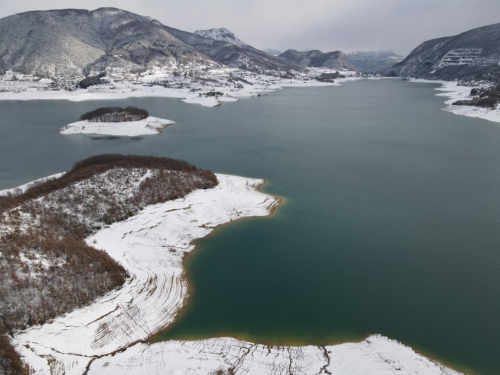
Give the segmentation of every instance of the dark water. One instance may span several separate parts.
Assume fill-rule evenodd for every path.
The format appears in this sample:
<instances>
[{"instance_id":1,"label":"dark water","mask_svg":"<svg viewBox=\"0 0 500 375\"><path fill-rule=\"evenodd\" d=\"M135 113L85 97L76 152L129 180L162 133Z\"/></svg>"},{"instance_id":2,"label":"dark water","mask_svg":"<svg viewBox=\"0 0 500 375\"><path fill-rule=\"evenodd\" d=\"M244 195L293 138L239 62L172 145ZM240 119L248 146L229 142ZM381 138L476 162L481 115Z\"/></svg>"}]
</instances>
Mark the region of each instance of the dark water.
<instances>
[{"instance_id":1,"label":"dark water","mask_svg":"<svg viewBox=\"0 0 500 375\"><path fill-rule=\"evenodd\" d=\"M72 136L60 136L56 130L103 102L0 102L0 189L69 168L77 160L96 153L111 152L151 154L181 158L214 171L269 179L266 191L288 199L273 217L240 221L222 228L214 235L199 241L199 250L186 261L193 291L187 308L174 326L154 339L199 338L228 335L269 343L323 343L362 338L369 333L380 333L401 341L440 360L484 374L500 374L500 124L457 116L440 111L444 100L434 96L433 85L391 81L362 81L331 88L287 89L264 98L244 100L213 109L183 103L173 99L136 99L104 102L108 105L136 105L148 109L152 115L181 121L160 135L136 138Z\"/></svg>"}]
</instances>

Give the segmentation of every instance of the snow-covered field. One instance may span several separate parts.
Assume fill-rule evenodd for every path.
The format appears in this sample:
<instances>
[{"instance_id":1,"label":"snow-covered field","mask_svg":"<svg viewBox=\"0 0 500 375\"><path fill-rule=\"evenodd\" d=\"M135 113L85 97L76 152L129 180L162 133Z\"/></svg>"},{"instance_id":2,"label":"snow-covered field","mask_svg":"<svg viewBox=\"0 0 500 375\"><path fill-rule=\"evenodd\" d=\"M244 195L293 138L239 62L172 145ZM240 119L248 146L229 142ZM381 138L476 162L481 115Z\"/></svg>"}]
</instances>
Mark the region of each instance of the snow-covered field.
<instances>
[{"instance_id":1,"label":"snow-covered field","mask_svg":"<svg viewBox=\"0 0 500 375\"><path fill-rule=\"evenodd\" d=\"M443 108L443 111L449 112L457 115L478 118L495 122L500 122L500 107L493 109L484 108L475 106L457 105L453 105L453 103L459 100L465 100L470 99L470 91L475 87L462 85L454 81L434 81L418 79L411 79L410 82L423 83L437 83L443 85L435 90L443 92L436 95L449 98L449 99L445 101L446 107Z\"/></svg>"},{"instance_id":2,"label":"snow-covered field","mask_svg":"<svg viewBox=\"0 0 500 375\"><path fill-rule=\"evenodd\" d=\"M196 191L180 199L146 207L138 215L100 230L87 239L88 243L107 252L127 269L131 277L123 287L104 296L88 306L65 315L41 326L35 326L16 334L14 344L29 366L32 374L207 374L222 370L251 374L372 374L458 374L426 358L400 343L378 335L371 336L362 342L328 346L284 347L271 347L228 338L219 338L196 341L172 341L150 344L144 342L159 330L172 323L176 314L183 305L187 292L187 282L184 276L183 261L185 254L193 250L192 240L208 235L216 226L244 217L268 215L279 204L279 200L257 190L264 181L234 176L218 175L219 185L212 189Z\"/></svg>"},{"instance_id":3,"label":"snow-covered field","mask_svg":"<svg viewBox=\"0 0 500 375\"><path fill-rule=\"evenodd\" d=\"M158 134L161 133L161 129L168 127L168 126L177 123L174 121L149 116L145 119L137 121L123 122L98 122L80 121L66 125L66 126L60 129L60 134L96 134L122 136L134 136Z\"/></svg>"},{"instance_id":4,"label":"snow-covered field","mask_svg":"<svg viewBox=\"0 0 500 375\"><path fill-rule=\"evenodd\" d=\"M293 77L286 78L279 75L254 73L234 68L213 69L201 72L185 72L185 74L173 73L172 71L158 68L140 75L132 75L121 72L111 71L105 79L106 83L101 85L92 86L87 89L73 89L76 83L63 81L58 83L45 79L36 81L30 76L16 75L11 72L7 75L0 77L0 100L68 100L72 101L122 99L136 97L163 97L180 98L187 103L198 104L209 107L216 107L225 102L237 101L241 98L261 96L285 87L302 87L331 86L352 80L359 79L357 72L347 71L340 71L346 78L335 79L334 83L319 82L314 78L324 73L333 73L337 70L313 68L303 72L293 72Z\"/></svg>"},{"instance_id":5,"label":"snow-covered field","mask_svg":"<svg viewBox=\"0 0 500 375\"><path fill-rule=\"evenodd\" d=\"M185 342L173 341L151 344L138 343L124 352L100 358L91 363L88 374L114 375L118 374L131 375L154 374L215 374L217 370L223 370L222 374L304 374L317 375L321 374L350 375L429 374L454 375L458 373L429 360L398 342L379 335L373 335L361 342L321 347L317 346L291 347L273 347L245 342L230 338L219 338L207 340Z\"/></svg>"}]
</instances>

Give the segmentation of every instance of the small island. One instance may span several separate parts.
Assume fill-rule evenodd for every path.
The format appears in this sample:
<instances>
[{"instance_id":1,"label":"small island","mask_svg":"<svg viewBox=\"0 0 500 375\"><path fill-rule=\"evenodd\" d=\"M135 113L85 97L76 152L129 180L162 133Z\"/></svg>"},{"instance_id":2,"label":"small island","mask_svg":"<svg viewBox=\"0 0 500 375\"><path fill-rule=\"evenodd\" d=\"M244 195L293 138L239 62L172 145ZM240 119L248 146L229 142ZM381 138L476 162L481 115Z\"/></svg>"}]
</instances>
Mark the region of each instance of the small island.
<instances>
[{"instance_id":1,"label":"small island","mask_svg":"<svg viewBox=\"0 0 500 375\"><path fill-rule=\"evenodd\" d=\"M135 136L157 134L161 133L161 129L165 128L176 123L175 121L153 117L149 115L147 110L131 106L124 107L103 107L86 113L81 116L78 122L72 123L65 126L58 131L62 134L94 134L124 136Z\"/></svg>"}]
</instances>

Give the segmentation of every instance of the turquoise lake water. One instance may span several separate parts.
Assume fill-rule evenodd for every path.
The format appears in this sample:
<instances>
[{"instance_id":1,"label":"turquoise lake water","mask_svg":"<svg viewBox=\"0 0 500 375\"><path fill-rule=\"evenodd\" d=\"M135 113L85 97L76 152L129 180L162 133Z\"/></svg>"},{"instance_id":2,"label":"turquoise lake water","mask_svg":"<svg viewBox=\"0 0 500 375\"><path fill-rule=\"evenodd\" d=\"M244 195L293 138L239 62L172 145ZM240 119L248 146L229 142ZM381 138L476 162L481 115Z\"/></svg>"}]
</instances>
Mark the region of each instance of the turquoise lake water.
<instances>
[{"instance_id":1,"label":"turquoise lake water","mask_svg":"<svg viewBox=\"0 0 500 375\"><path fill-rule=\"evenodd\" d=\"M177 323L154 340L176 338L205 338L227 335L265 343L318 344L361 339L374 332L399 340L443 362L485 374L500 374L500 124L443 113L443 98L435 97L434 85L385 80L355 82L333 87L283 90L262 98L246 99L214 108L189 105L175 99L153 98L74 103L64 101L0 102L0 190L70 168L75 161L99 153L139 153L182 158L198 166L220 172L268 179L265 191L287 199L273 217L245 220L219 228L214 235L198 241L199 249L186 262L193 293ZM57 130L87 111L103 105L135 105L146 109L154 116L180 121L160 135L133 138L60 135Z\"/></svg>"}]
</instances>

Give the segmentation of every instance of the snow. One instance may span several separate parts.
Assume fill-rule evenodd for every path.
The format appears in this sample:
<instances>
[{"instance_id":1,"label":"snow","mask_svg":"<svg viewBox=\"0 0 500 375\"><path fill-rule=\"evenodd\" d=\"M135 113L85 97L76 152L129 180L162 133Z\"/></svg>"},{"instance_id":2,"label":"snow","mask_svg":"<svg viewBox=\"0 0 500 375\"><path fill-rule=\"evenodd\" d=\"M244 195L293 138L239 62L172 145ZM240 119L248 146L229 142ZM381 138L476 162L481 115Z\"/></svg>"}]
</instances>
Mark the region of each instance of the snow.
<instances>
[{"instance_id":1,"label":"snow","mask_svg":"<svg viewBox=\"0 0 500 375\"><path fill-rule=\"evenodd\" d=\"M406 346L376 334L361 342L328 346L276 347L254 344L232 338L218 338L194 341L172 341L150 344L144 342L159 330L172 323L185 301L187 294L187 282L184 276L183 261L185 255L194 249L193 240L206 236L219 225L244 217L269 215L279 203L278 199L258 191L263 180L218 174L219 185L211 189L195 191L183 198L147 207L134 217L101 229L86 240L90 245L104 250L125 267L131 276L123 287L106 295L85 307L69 313L41 326L34 326L15 335L14 344L29 366L32 374L197 374L232 368L238 373L265 374L299 373L306 374L365 374L369 373L392 374L443 374L452 375L458 374L422 356Z\"/></svg>"},{"instance_id":2,"label":"snow","mask_svg":"<svg viewBox=\"0 0 500 375\"><path fill-rule=\"evenodd\" d=\"M60 177L66 173L64 172L60 173L58 173L53 175L38 179L27 183L23 185L19 186L15 188L0 190L0 196L6 196L10 194L15 195L21 194L25 192L30 188L37 185L45 182L51 180L56 179Z\"/></svg>"},{"instance_id":3,"label":"snow","mask_svg":"<svg viewBox=\"0 0 500 375\"><path fill-rule=\"evenodd\" d=\"M162 119L150 116L145 119L137 121L123 122L90 122L86 120L72 123L60 129L60 134L96 134L122 136L135 136L157 134L161 133L161 129L168 127L168 126L176 123L175 121Z\"/></svg>"},{"instance_id":4,"label":"snow","mask_svg":"<svg viewBox=\"0 0 500 375\"><path fill-rule=\"evenodd\" d=\"M7 75L0 77L0 100L64 100L75 101L98 100L116 100L129 98L152 97L161 97L180 98L185 102L210 107L220 106L224 102L230 102L245 98L254 97L288 87L303 87L336 86L345 82L360 79L357 72L339 70L346 78L335 79L335 83L320 82L314 79L323 73L334 73L338 70L322 68L310 68L302 72L294 72L295 78L283 78L275 72L267 72L270 74L260 74L233 68L224 68L212 69L201 72L186 72L193 76L172 73L172 68L155 68L138 76L122 72L118 70L110 72L105 78L107 84L92 86L87 89L66 90L62 88L55 89L49 84L35 82L30 78L19 76L16 81L10 80ZM209 95L213 91L222 93L222 95L214 96Z\"/></svg>"},{"instance_id":5,"label":"snow","mask_svg":"<svg viewBox=\"0 0 500 375\"><path fill-rule=\"evenodd\" d=\"M181 199L147 207L137 215L123 222L117 223L99 231L87 240L90 245L103 249L127 269L131 277L121 289L108 294L86 307L72 312L42 326L36 326L18 334L15 339L16 347L33 368L33 373L43 373L49 369L40 358L30 360L34 357L53 357L62 362L57 365L67 373L82 373L70 370L74 362L82 361L82 357L90 357L106 355L148 338L162 328L171 323L184 302L187 292L187 286L182 265L184 255L194 249L193 240L207 235L217 226L243 217L267 215L280 201L257 190L264 181L234 176L218 175L219 185L212 189L198 190Z\"/></svg>"},{"instance_id":6,"label":"snow","mask_svg":"<svg viewBox=\"0 0 500 375\"><path fill-rule=\"evenodd\" d=\"M233 370L238 374L319 374L352 375L381 374L440 374L452 375L458 373L424 357L398 342L379 335L373 335L361 342L328 346L280 347L255 344L230 338L220 338L198 341L175 341L163 342L150 345L143 343L136 344L124 352L97 359L91 363L88 374L121 374L128 375L151 374L207 374L214 373L218 370Z\"/></svg>"},{"instance_id":7,"label":"snow","mask_svg":"<svg viewBox=\"0 0 500 375\"><path fill-rule=\"evenodd\" d=\"M194 32L195 34L214 40L227 42L237 46L242 47L247 46L247 44L243 42L238 38L232 32L225 28L216 28L208 30L198 30Z\"/></svg>"},{"instance_id":8,"label":"snow","mask_svg":"<svg viewBox=\"0 0 500 375\"><path fill-rule=\"evenodd\" d=\"M452 113L457 115L478 118L494 122L500 122L500 108L492 109L474 106L456 105L452 104L458 100L465 100L470 99L470 91L475 87L471 86L463 85L455 81L437 81L418 79L411 79L410 82L421 83L436 83L441 84L441 87L436 88L437 91L443 92L435 95L450 98L444 102L447 106L441 110Z\"/></svg>"}]
</instances>

